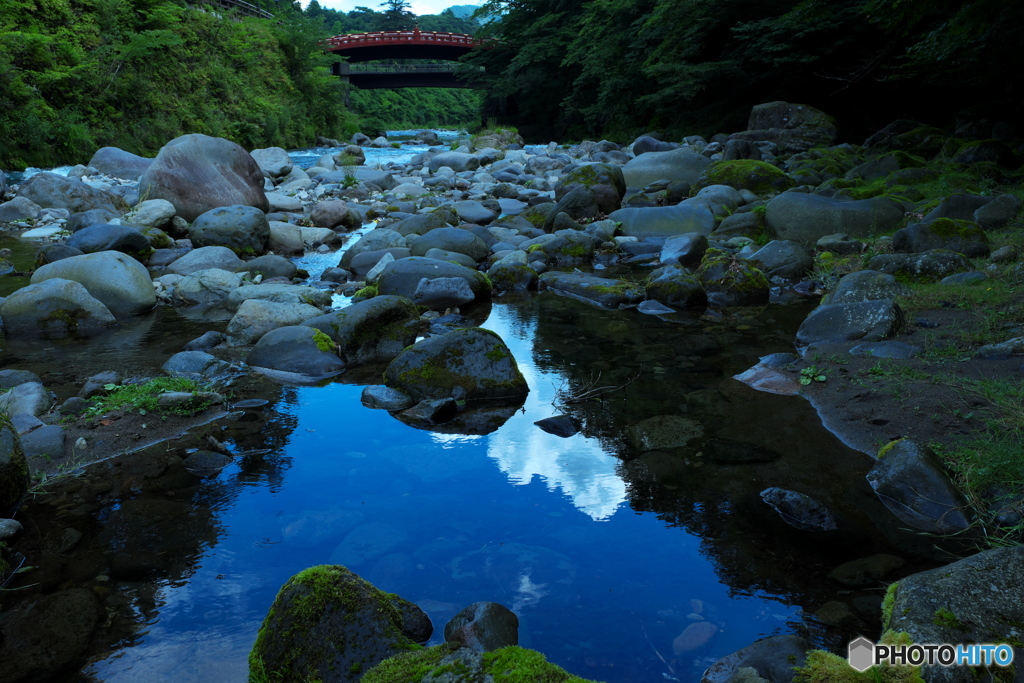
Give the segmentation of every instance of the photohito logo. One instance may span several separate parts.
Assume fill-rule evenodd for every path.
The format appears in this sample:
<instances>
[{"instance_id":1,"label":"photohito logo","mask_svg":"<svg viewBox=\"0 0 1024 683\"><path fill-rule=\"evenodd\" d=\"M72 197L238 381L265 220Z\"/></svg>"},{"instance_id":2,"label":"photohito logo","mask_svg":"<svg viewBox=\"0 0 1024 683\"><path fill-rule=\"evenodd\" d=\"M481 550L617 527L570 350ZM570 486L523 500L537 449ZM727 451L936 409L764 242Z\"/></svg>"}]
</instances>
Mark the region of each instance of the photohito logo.
<instances>
[{"instance_id":1,"label":"photohito logo","mask_svg":"<svg viewBox=\"0 0 1024 683\"><path fill-rule=\"evenodd\" d=\"M937 644L887 645L874 643L864 637L860 637L848 644L848 660L851 667L859 672L863 672L875 665L886 663L896 665L985 666L994 665L1004 667L1011 665L1014 658L1013 648L1006 644L971 644L967 645Z\"/></svg>"}]
</instances>

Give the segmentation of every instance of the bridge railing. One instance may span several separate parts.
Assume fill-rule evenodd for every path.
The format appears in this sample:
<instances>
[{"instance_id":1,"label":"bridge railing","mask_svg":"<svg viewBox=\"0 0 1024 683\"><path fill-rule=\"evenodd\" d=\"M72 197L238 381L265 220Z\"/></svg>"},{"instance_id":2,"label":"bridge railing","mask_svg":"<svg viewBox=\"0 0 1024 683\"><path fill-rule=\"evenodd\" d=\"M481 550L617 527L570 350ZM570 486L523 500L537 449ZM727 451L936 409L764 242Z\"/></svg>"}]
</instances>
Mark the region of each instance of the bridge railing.
<instances>
[{"instance_id":1,"label":"bridge railing","mask_svg":"<svg viewBox=\"0 0 1024 683\"><path fill-rule=\"evenodd\" d=\"M479 46L487 45L495 41L486 41L467 34L412 30L414 31L391 31L373 32L335 36L326 40L329 50L401 43Z\"/></svg>"},{"instance_id":2,"label":"bridge railing","mask_svg":"<svg viewBox=\"0 0 1024 683\"><path fill-rule=\"evenodd\" d=\"M453 73L459 70L464 70L468 67L450 63L444 63L401 65L375 64L340 64L340 73L357 74L413 73ZM484 71L483 67L479 67L475 70Z\"/></svg>"}]
</instances>

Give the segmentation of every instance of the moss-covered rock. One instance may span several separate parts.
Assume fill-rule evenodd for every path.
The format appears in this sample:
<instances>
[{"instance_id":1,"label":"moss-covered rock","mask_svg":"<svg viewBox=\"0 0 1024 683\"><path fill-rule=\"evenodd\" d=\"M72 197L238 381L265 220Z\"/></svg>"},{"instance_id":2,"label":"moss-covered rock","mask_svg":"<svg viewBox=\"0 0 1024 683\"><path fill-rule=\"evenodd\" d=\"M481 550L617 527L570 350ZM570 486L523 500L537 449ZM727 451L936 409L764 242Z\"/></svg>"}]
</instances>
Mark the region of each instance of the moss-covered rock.
<instances>
[{"instance_id":1,"label":"moss-covered rock","mask_svg":"<svg viewBox=\"0 0 1024 683\"><path fill-rule=\"evenodd\" d=\"M696 274L707 294L709 304L720 307L744 305L757 305L767 303L769 298L769 283L764 274L749 261L735 257L727 252L717 249L709 249L705 254Z\"/></svg>"},{"instance_id":2,"label":"moss-covered rock","mask_svg":"<svg viewBox=\"0 0 1024 683\"><path fill-rule=\"evenodd\" d=\"M599 210L607 215L619 208L623 197L626 191L626 185L621 167L615 165L602 163L582 163L563 173L555 189L556 200L560 201L574 190L580 188L589 189L593 194Z\"/></svg>"},{"instance_id":3,"label":"moss-covered rock","mask_svg":"<svg viewBox=\"0 0 1024 683\"><path fill-rule=\"evenodd\" d=\"M808 653L805 666L793 668L796 674L792 679L794 683L924 683L919 667L883 665L875 666L861 673L851 667L847 658L822 650L814 650ZM889 645L911 645L916 641L906 634L887 630L880 639L881 643Z\"/></svg>"},{"instance_id":4,"label":"moss-covered rock","mask_svg":"<svg viewBox=\"0 0 1024 683\"><path fill-rule=\"evenodd\" d=\"M570 297L601 308L614 309L638 303L643 300L645 293L643 287L635 283L622 280L603 278L583 273L550 272L542 275L539 280L544 287L558 294Z\"/></svg>"},{"instance_id":5,"label":"moss-covered rock","mask_svg":"<svg viewBox=\"0 0 1024 683\"><path fill-rule=\"evenodd\" d=\"M688 270L680 266L670 265L658 269L651 273L647 283L646 292L647 298L675 308L687 309L692 308L700 308L707 305L707 295L699 279Z\"/></svg>"},{"instance_id":6,"label":"moss-covered rock","mask_svg":"<svg viewBox=\"0 0 1024 683\"><path fill-rule=\"evenodd\" d=\"M485 274L455 263L430 258L413 256L406 258L397 259L385 265L378 279L377 284L379 294L400 296L413 300L421 279L458 278L465 280L477 301L486 301L490 297L492 286Z\"/></svg>"},{"instance_id":7,"label":"moss-covered rock","mask_svg":"<svg viewBox=\"0 0 1024 683\"><path fill-rule=\"evenodd\" d=\"M448 643L443 645L403 654L382 662L366 673L362 683L423 683L444 681L448 683L481 683L485 681L495 683L595 683L570 674L563 669L548 662L541 653L516 646L505 647L489 653L480 653Z\"/></svg>"},{"instance_id":8,"label":"moss-covered rock","mask_svg":"<svg viewBox=\"0 0 1024 683\"><path fill-rule=\"evenodd\" d=\"M379 296L303 322L303 326L315 328L328 336L338 346L338 352L350 365L390 360L415 341L419 325L419 313L415 305L407 298L395 296Z\"/></svg>"},{"instance_id":9,"label":"moss-covered rock","mask_svg":"<svg viewBox=\"0 0 1024 683\"><path fill-rule=\"evenodd\" d=\"M933 221L913 224L896 232L893 238L892 245L893 250L898 253L919 253L934 249L945 249L960 253L972 258L988 256L991 251L988 238L983 229L976 222L946 218L939 218Z\"/></svg>"},{"instance_id":10,"label":"moss-covered rock","mask_svg":"<svg viewBox=\"0 0 1024 683\"><path fill-rule=\"evenodd\" d=\"M936 282L950 275L972 270L972 264L963 254L945 249L933 249L921 253L905 254L881 254L872 258L868 265L869 269L893 275L902 284Z\"/></svg>"},{"instance_id":11,"label":"moss-covered rock","mask_svg":"<svg viewBox=\"0 0 1024 683\"><path fill-rule=\"evenodd\" d=\"M27 462L21 446L19 438L8 417L0 412L0 517L11 517L27 492L30 480Z\"/></svg>"},{"instance_id":12,"label":"moss-covered rock","mask_svg":"<svg viewBox=\"0 0 1024 683\"><path fill-rule=\"evenodd\" d=\"M746 189L758 195L769 195L778 193L795 186L795 181L778 168L763 161L747 160L715 161L704 171L691 191L695 192L705 187L713 185L727 185L738 190Z\"/></svg>"},{"instance_id":13,"label":"moss-covered rock","mask_svg":"<svg viewBox=\"0 0 1024 683\"><path fill-rule=\"evenodd\" d=\"M361 679L366 671L383 660L404 651L418 648L417 642L426 642L431 632L426 615L414 605L395 595L382 592L341 565L321 565L306 570L292 577L280 590L261 628L249 657L250 679L298 683L313 681L355 682Z\"/></svg>"},{"instance_id":14,"label":"moss-covered rock","mask_svg":"<svg viewBox=\"0 0 1024 683\"><path fill-rule=\"evenodd\" d=\"M403 392L417 400L453 397L470 401L486 401L505 404L517 404L523 400L529 391L527 384L508 348L496 333L480 328L464 328L442 335L429 337L405 349L389 364L384 374L385 385Z\"/></svg>"}]
</instances>

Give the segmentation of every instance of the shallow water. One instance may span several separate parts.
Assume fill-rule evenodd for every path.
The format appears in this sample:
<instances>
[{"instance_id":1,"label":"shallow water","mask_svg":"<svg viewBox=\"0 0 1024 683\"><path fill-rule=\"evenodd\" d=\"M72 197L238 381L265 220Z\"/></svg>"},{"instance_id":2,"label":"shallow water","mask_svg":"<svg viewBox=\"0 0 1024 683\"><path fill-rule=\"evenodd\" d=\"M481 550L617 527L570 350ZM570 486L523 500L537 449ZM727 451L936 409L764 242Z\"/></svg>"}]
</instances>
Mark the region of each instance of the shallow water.
<instances>
[{"instance_id":1,"label":"shallow water","mask_svg":"<svg viewBox=\"0 0 1024 683\"><path fill-rule=\"evenodd\" d=\"M88 518L79 558L68 563L76 583L91 586L97 573L112 579L101 584L128 603L135 632L69 680L121 682L149 680L245 681L248 651L278 589L290 576L314 564L343 563L379 588L409 598L430 614L439 643L445 622L462 607L480 600L501 602L520 615L520 644L537 649L578 676L611 682L696 681L711 662L766 635L797 632L833 646L848 635L817 623L810 613L838 594L825 575L836 565L907 541L880 531L887 519L862 478L870 463L829 434L803 399L758 393L730 378L767 353L787 351L807 307L773 306L664 320L634 311L603 311L547 292L527 297L496 299L482 325L504 338L530 385L529 398L494 431L472 435L412 429L383 411L366 410L358 400L366 373L347 373L323 387L265 387L270 404L250 431L228 424L220 436L235 452L270 451L243 456L208 480L173 473L130 481ZM184 341L211 327L164 310L125 334L81 348L53 346L64 367L155 371ZM844 537L809 537L786 527L757 497L767 485L796 489L831 505L849 524ZM630 444L629 426L658 415L682 415L700 422L706 435L687 450L638 454ZM139 508L145 525L171 524L165 561L143 581L131 575L133 527L122 516ZM737 465L707 462L702 450L710 439L725 439L767 447L781 456L774 463ZM582 423L583 431L565 440L542 431L532 423L565 411ZM4 351L5 366L33 366L60 393L59 371L12 347ZM880 588L870 587L843 596L867 624L878 611ZM717 630L708 642L689 647L675 640L698 619L712 622ZM594 385L623 387L596 401L563 403ZM312 272L337 263L336 253L301 261Z\"/></svg>"}]
</instances>

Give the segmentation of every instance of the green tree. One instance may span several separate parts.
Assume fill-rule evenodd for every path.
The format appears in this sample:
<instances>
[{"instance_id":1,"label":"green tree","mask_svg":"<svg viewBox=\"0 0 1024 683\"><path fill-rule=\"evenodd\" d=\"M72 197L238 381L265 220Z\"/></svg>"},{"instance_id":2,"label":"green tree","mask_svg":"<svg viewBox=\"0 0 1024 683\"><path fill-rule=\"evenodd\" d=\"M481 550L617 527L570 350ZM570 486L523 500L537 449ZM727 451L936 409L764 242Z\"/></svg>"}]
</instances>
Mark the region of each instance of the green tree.
<instances>
[{"instance_id":1,"label":"green tree","mask_svg":"<svg viewBox=\"0 0 1024 683\"><path fill-rule=\"evenodd\" d=\"M383 15L382 30L391 31L396 31L412 29L415 21L415 17L409 9L412 5L405 0L386 0L378 6L385 8Z\"/></svg>"}]
</instances>

